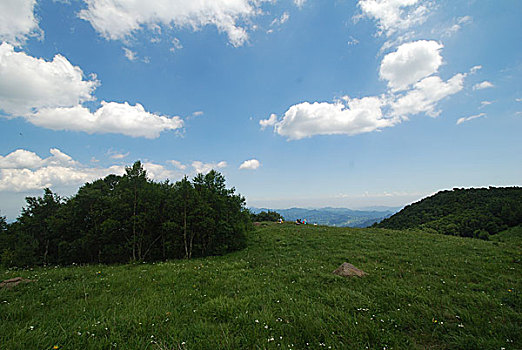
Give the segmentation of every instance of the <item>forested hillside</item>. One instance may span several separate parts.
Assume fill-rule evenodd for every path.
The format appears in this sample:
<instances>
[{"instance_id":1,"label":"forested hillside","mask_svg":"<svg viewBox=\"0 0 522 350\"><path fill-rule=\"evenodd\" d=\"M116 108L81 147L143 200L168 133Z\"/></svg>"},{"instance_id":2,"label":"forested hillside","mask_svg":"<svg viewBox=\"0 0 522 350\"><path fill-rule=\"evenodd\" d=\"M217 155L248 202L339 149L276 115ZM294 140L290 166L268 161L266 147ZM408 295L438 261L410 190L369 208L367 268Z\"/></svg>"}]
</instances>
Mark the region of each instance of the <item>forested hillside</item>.
<instances>
[{"instance_id":1,"label":"forested hillside","mask_svg":"<svg viewBox=\"0 0 522 350\"><path fill-rule=\"evenodd\" d=\"M42 197L27 197L27 204L19 218L11 225L6 224L5 218L0 219L0 249L2 264L9 266L29 266L33 265L101 262L106 263L137 261L150 261L199 256L218 255L245 247L245 233L250 225L250 217L243 197L234 193L235 189L227 189L222 175L212 170L207 175L199 174L191 181L185 178L175 183L164 182L160 183L150 180L139 161L127 169L123 176L111 175L82 186L74 197L64 199L47 188Z\"/></svg>"},{"instance_id":2,"label":"forested hillside","mask_svg":"<svg viewBox=\"0 0 522 350\"><path fill-rule=\"evenodd\" d=\"M489 236L522 223L522 188L518 187L497 188L491 187L476 189L454 189L450 191L443 191L406 207L398 213L373 226L382 228L397 229L415 228L450 235L488 239Z\"/></svg>"}]
</instances>

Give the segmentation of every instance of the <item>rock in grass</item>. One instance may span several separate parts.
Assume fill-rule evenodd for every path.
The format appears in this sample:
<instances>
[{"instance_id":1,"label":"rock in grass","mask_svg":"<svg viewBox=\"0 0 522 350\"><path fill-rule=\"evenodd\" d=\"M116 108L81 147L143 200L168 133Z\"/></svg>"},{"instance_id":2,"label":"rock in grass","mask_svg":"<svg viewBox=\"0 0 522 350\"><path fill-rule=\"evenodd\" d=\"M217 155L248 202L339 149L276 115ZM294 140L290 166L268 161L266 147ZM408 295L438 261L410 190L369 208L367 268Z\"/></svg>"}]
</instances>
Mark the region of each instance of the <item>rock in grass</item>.
<instances>
[{"instance_id":1,"label":"rock in grass","mask_svg":"<svg viewBox=\"0 0 522 350\"><path fill-rule=\"evenodd\" d=\"M333 271L333 275L334 274L345 277L355 277L353 276L361 277L367 274L366 273L366 272L357 268L351 264L346 262L343 263L343 264L339 266L336 270Z\"/></svg>"},{"instance_id":2,"label":"rock in grass","mask_svg":"<svg viewBox=\"0 0 522 350\"><path fill-rule=\"evenodd\" d=\"M33 282L32 281L32 280L21 278L23 277L16 277L11 279L10 279L0 282L0 288L11 288L21 283Z\"/></svg>"}]
</instances>

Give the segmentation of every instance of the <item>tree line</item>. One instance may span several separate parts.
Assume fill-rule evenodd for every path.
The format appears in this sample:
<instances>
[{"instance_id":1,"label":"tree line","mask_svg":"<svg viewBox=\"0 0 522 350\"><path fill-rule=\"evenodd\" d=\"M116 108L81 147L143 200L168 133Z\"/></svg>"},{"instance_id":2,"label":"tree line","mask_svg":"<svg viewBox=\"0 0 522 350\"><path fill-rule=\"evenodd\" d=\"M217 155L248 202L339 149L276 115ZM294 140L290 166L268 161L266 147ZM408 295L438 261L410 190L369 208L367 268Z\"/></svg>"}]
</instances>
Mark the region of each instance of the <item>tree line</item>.
<instances>
[{"instance_id":1,"label":"tree line","mask_svg":"<svg viewBox=\"0 0 522 350\"><path fill-rule=\"evenodd\" d=\"M15 222L7 224L4 217L0 217L0 248L2 264L9 266L26 266L52 264L91 263L125 263L131 261L151 261L220 255L246 247L246 232L251 225L250 212L245 208L245 198L235 192L235 188L227 189L224 176L213 170L205 175L199 174L190 181L186 176L178 182L155 182L148 178L140 161L127 168L123 176L111 175L83 185L73 197L63 198L46 188L42 197L26 197L26 205Z\"/></svg>"},{"instance_id":2,"label":"tree line","mask_svg":"<svg viewBox=\"0 0 522 350\"><path fill-rule=\"evenodd\" d=\"M275 211L267 210L269 211L262 211L256 214L257 213L251 213L251 217L252 221L257 222L264 222L262 221L269 222L276 222L284 219L282 215Z\"/></svg>"},{"instance_id":3,"label":"tree line","mask_svg":"<svg viewBox=\"0 0 522 350\"><path fill-rule=\"evenodd\" d=\"M403 210L375 225L377 227L401 230L411 228L451 235L488 239L490 235L493 235L508 228L522 224L522 187L512 187L500 188L490 187L475 189L462 189L456 188L451 191L443 191L404 208Z\"/></svg>"}]
</instances>

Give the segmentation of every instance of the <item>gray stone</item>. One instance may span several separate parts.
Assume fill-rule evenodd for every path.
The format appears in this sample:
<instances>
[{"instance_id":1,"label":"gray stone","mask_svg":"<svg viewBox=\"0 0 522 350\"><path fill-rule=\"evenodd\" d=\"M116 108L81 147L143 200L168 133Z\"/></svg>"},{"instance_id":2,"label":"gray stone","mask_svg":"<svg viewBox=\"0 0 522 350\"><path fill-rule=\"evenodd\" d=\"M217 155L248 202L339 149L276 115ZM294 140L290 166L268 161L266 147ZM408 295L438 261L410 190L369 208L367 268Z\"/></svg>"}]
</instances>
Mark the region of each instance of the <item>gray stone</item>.
<instances>
[{"instance_id":1,"label":"gray stone","mask_svg":"<svg viewBox=\"0 0 522 350\"><path fill-rule=\"evenodd\" d=\"M335 270L333 271L333 275L334 274L345 277L355 277L353 276L361 277L367 274L367 273L357 268L351 264L346 262L345 262Z\"/></svg>"}]
</instances>

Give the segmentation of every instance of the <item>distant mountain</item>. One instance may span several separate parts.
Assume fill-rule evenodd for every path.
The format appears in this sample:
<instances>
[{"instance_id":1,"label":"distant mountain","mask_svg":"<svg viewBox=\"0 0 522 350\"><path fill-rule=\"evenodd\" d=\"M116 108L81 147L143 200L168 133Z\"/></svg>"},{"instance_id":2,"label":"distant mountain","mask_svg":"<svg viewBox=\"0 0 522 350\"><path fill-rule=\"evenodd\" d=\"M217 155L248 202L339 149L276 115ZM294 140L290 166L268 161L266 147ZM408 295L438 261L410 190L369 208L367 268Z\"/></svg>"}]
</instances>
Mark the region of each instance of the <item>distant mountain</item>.
<instances>
[{"instance_id":1,"label":"distant mountain","mask_svg":"<svg viewBox=\"0 0 522 350\"><path fill-rule=\"evenodd\" d=\"M367 227L373 224L393 215L396 211L388 210L383 211L367 210L354 210L346 208L335 208L329 207L312 209L298 208L281 209L257 208L253 207L249 209L254 213L271 210L279 213L284 217L286 221L294 221L298 219L305 219L311 224L316 223L320 225L324 225L342 227Z\"/></svg>"},{"instance_id":2,"label":"distant mountain","mask_svg":"<svg viewBox=\"0 0 522 350\"><path fill-rule=\"evenodd\" d=\"M492 235L511 227L522 224L522 187L493 188L480 188L462 189L456 188L451 191L442 191L413 204L407 206L399 212L375 225L377 227L402 230L407 228L418 229L451 235L488 239Z\"/></svg>"}]
</instances>

